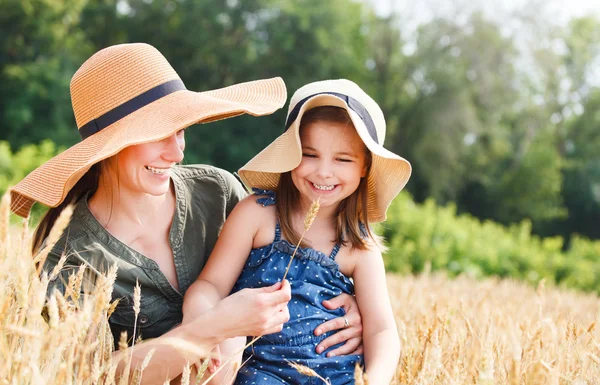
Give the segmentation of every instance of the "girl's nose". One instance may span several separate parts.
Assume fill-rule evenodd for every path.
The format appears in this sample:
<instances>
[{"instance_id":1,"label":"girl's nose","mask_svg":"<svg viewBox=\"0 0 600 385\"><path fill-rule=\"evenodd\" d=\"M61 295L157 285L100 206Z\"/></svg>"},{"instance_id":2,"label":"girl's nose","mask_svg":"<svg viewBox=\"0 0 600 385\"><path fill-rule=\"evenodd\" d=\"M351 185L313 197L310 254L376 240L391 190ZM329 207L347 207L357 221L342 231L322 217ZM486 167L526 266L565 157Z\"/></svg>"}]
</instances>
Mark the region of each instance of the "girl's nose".
<instances>
[{"instance_id":1,"label":"girl's nose","mask_svg":"<svg viewBox=\"0 0 600 385\"><path fill-rule=\"evenodd\" d=\"M325 179L333 176L333 173L332 168L330 162L326 161L321 161L318 166L317 173L315 174L321 178Z\"/></svg>"}]
</instances>

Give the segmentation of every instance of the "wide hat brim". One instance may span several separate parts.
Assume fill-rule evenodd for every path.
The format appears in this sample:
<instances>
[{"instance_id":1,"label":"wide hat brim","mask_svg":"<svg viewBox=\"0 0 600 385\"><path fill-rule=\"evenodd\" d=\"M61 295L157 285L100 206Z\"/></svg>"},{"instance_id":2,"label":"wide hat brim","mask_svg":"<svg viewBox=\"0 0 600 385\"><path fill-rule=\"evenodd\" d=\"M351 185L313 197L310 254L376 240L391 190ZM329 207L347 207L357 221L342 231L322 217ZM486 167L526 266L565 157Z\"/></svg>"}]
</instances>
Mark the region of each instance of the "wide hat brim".
<instances>
[{"instance_id":1,"label":"wide hat brim","mask_svg":"<svg viewBox=\"0 0 600 385\"><path fill-rule=\"evenodd\" d=\"M321 106L334 106L344 108L348 113L358 134L372 154L372 163L367 182L368 188L368 222L380 222L386 220L386 211L392 201L408 182L412 169L409 161L386 149L371 137L362 119L349 107L345 101L333 95L322 94L313 97L306 101L300 110L298 116L288 129L239 170L239 175L248 188L275 190L279 182L280 174L294 169L302 162L302 151L299 130L300 123L304 113L313 108Z\"/></svg>"},{"instance_id":2,"label":"wide hat brim","mask_svg":"<svg viewBox=\"0 0 600 385\"><path fill-rule=\"evenodd\" d=\"M204 123L245 114L259 116L271 114L284 105L286 98L285 84L280 77L237 84L224 88L203 92L195 92L187 90L178 91L152 102L66 150L34 170L10 190L11 196L11 210L22 217L26 217L35 201L51 207L58 207L70 190L91 166L116 154L128 146L162 140L182 129L197 123Z\"/></svg>"}]
</instances>

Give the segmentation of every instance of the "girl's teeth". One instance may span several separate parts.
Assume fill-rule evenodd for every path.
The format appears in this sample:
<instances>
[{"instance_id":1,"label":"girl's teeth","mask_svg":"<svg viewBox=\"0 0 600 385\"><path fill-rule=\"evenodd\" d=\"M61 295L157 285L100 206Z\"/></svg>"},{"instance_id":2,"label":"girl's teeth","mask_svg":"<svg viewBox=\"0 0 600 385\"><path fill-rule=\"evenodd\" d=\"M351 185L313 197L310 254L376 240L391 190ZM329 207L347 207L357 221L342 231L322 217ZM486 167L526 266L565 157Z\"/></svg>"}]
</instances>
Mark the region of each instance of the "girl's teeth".
<instances>
[{"instance_id":1,"label":"girl's teeth","mask_svg":"<svg viewBox=\"0 0 600 385\"><path fill-rule=\"evenodd\" d=\"M313 183L313 185L316 189L326 191L330 191L334 189L336 187L333 185L318 185Z\"/></svg>"},{"instance_id":2,"label":"girl's teeth","mask_svg":"<svg viewBox=\"0 0 600 385\"><path fill-rule=\"evenodd\" d=\"M168 173L169 169L163 169L155 168L150 166L146 166L147 169L154 174L158 174L163 175L167 173Z\"/></svg>"}]
</instances>

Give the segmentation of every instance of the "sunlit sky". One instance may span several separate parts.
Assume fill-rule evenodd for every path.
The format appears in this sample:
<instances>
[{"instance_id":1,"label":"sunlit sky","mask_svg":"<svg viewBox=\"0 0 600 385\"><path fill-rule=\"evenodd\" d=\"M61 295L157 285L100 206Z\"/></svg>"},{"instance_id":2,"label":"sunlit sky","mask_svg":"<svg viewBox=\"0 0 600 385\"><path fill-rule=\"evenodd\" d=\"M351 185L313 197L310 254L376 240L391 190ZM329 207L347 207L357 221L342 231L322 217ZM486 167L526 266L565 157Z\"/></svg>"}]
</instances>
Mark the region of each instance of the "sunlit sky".
<instances>
[{"instance_id":1,"label":"sunlit sky","mask_svg":"<svg viewBox=\"0 0 600 385\"><path fill-rule=\"evenodd\" d=\"M406 42L402 50L407 54L411 54L415 50L414 33L420 24L426 23L437 17L450 17L460 23L467 20L470 14L474 11L480 10L492 20L500 22L502 34L513 36L516 47L523 53L519 66L528 67L527 57L528 46L536 44L538 36L545 36L544 32L526 26L527 22L523 23L523 19L539 21L547 27L552 26L564 27L572 17L593 16L600 20L600 0L362 0L373 4L377 14L386 15L393 11L399 18L399 26ZM588 76L589 84L600 88L600 62L598 66L590 66ZM562 50L559 44L555 49Z\"/></svg>"},{"instance_id":2,"label":"sunlit sky","mask_svg":"<svg viewBox=\"0 0 600 385\"><path fill-rule=\"evenodd\" d=\"M570 18L588 15L594 15L600 18L600 0L594 0L364 0L373 4L379 14L386 15L392 10L398 14L403 15L402 19L408 23L405 27L408 31L412 31L419 24L430 20L437 15L446 15L460 13L466 14L475 9L482 9L486 15L499 20L509 20L514 13L543 15L543 17L555 24L565 24Z\"/></svg>"}]
</instances>

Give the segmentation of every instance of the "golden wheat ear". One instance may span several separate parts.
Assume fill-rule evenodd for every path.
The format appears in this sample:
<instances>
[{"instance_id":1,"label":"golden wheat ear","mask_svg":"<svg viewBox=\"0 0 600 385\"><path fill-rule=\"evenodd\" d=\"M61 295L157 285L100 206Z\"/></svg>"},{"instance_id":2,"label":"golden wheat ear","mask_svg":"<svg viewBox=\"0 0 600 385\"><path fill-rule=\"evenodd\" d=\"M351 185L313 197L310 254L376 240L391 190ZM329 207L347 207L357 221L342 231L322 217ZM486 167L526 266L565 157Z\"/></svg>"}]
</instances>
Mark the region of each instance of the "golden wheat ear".
<instances>
[{"instance_id":1,"label":"golden wheat ear","mask_svg":"<svg viewBox=\"0 0 600 385\"><path fill-rule=\"evenodd\" d=\"M295 369L298 373L309 377L314 377L318 378L323 381L326 385L331 385L331 383L326 379L325 379L312 369L303 365L294 362L288 361L286 360L291 367Z\"/></svg>"},{"instance_id":2,"label":"golden wheat ear","mask_svg":"<svg viewBox=\"0 0 600 385\"><path fill-rule=\"evenodd\" d=\"M320 208L320 195L317 200L312 202L310 207L305 216L304 223L304 230L301 237L298 242L291 257L282 279L282 282L286 278L292 262L301 243L306 233L310 228L316 217Z\"/></svg>"}]
</instances>

